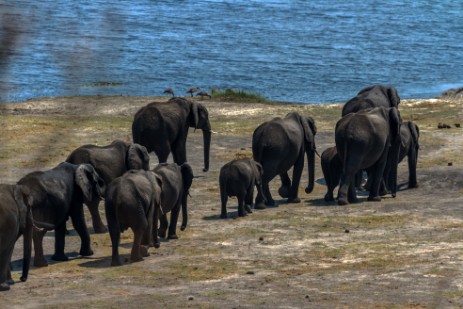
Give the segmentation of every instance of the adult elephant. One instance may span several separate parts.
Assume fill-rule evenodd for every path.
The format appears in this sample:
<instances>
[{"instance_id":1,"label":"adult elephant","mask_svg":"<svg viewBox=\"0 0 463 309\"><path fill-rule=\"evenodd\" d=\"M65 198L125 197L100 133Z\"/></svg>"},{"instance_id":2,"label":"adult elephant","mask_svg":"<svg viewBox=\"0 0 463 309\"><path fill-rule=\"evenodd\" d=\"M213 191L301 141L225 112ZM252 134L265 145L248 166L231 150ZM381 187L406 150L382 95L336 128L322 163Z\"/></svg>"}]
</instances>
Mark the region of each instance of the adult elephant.
<instances>
[{"instance_id":1,"label":"adult elephant","mask_svg":"<svg viewBox=\"0 0 463 309\"><path fill-rule=\"evenodd\" d=\"M396 88L391 86L373 85L360 90L358 94L354 97L344 104L342 111L342 116L365 109L377 107L393 107L397 108L400 102L400 98L396 89Z\"/></svg>"},{"instance_id":2,"label":"adult elephant","mask_svg":"<svg viewBox=\"0 0 463 309\"><path fill-rule=\"evenodd\" d=\"M145 147L138 144L130 144L120 140L114 140L111 144L104 146L90 145L92 144L84 145L74 150L65 161L74 164L90 164L94 167L98 174L104 181L106 185L116 178L122 175L127 171L133 169L138 169L149 170L149 156ZM98 207L101 199L95 194L94 198L87 203L92 218L92 222L95 233L103 233L107 231L106 226L102 222Z\"/></svg>"},{"instance_id":3,"label":"adult elephant","mask_svg":"<svg viewBox=\"0 0 463 309\"><path fill-rule=\"evenodd\" d=\"M134 170L130 170L110 183L107 190L105 200L105 211L112 244L112 257L111 266L117 266L122 265L119 254L118 248L120 241L120 233L131 227L134 234L134 239L131 254L131 262L141 261L144 256L148 256L148 249L151 233L154 240L154 246L158 248L160 244L156 233L159 216L161 201L161 195L162 179L152 171Z\"/></svg>"},{"instance_id":4,"label":"adult elephant","mask_svg":"<svg viewBox=\"0 0 463 309\"><path fill-rule=\"evenodd\" d=\"M34 247L35 251L34 262L34 266L48 266L47 262L44 256L42 242L47 230L51 229L55 229L55 252L51 259L63 262L68 259L64 252L66 226L66 222L70 216L73 225L81 239L80 255L85 256L89 256L93 254L90 244L90 239L84 216L83 207L83 203L93 200L96 194L100 197L104 195L105 185L103 179L100 178L94 168L89 164L83 164L77 165L66 162L62 162L58 166L46 171L38 171L28 174L19 180L17 184L28 188L23 194L23 197L30 207L33 218L50 226L50 228L44 229L39 231L34 228L33 235Z\"/></svg>"},{"instance_id":5,"label":"adult elephant","mask_svg":"<svg viewBox=\"0 0 463 309\"><path fill-rule=\"evenodd\" d=\"M266 203L260 195L257 195L255 209L264 209L267 205L271 206L275 203L271 195L269 188L269 183L276 175L280 175L282 184L279 190L280 197L287 198L287 203L299 203L298 189L304 164L304 154L307 154L308 166L308 185L304 192L309 193L313 190L314 184L315 154L316 150L314 137L317 131L313 117L303 116L296 112L288 113L284 118L277 117L258 126L253 133L252 144L253 158L263 166L262 188ZM287 171L293 166L293 177L292 182L289 177Z\"/></svg>"},{"instance_id":6,"label":"adult elephant","mask_svg":"<svg viewBox=\"0 0 463 309\"><path fill-rule=\"evenodd\" d=\"M188 163L184 163L180 166L175 163L161 163L152 170L162 179L161 203L160 227L158 231L158 235L163 238L166 237L166 231L168 227L167 239L176 239L178 238L176 230L180 209L182 210L182 220L181 231L185 230L188 220L187 200L194 175L191 167ZM167 212L171 212L170 225L167 218L167 217Z\"/></svg>"},{"instance_id":7,"label":"adult elephant","mask_svg":"<svg viewBox=\"0 0 463 309\"><path fill-rule=\"evenodd\" d=\"M380 201L379 189L387 161L390 160L391 172L391 184L393 197L396 192L397 167L399 158L400 140L400 131L401 119L397 108L378 107L371 109L348 114L340 119L336 124L335 139L337 152L341 160L343 168L338 196L338 205L344 205L357 200L355 189L354 180L356 173L364 169L368 169L371 185L368 200L373 201Z\"/></svg>"},{"instance_id":8,"label":"adult elephant","mask_svg":"<svg viewBox=\"0 0 463 309\"><path fill-rule=\"evenodd\" d=\"M211 137L211 128L206 107L202 104L178 97L175 97L164 103L153 102L143 107L135 114L132 126L132 131L133 141L146 147L148 152L155 151L160 163L165 163L170 153L172 152L174 162L180 165L187 161L186 148L186 141L188 133L190 127L203 130L204 154L204 171L209 170L209 157Z\"/></svg>"}]
</instances>

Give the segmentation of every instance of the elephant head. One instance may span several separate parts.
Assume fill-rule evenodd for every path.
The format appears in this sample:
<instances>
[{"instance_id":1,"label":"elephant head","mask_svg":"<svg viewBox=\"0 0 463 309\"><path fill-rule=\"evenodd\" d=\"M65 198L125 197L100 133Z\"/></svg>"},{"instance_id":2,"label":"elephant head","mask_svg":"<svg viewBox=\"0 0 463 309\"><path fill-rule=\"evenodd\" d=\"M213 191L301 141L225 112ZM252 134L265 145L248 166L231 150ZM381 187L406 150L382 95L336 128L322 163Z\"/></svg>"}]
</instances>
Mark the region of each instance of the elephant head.
<instances>
[{"instance_id":1,"label":"elephant head","mask_svg":"<svg viewBox=\"0 0 463 309\"><path fill-rule=\"evenodd\" d=\"M147 149L143 146L135 143L128 145L128 148L126 158L126 165L128 170L133 169L138 169L149 170L149 155Z\"/></svg>"},{"instance_id":2,"label":"elephant head","mask_svg":"<svg viewBox=\"0 0 463 309\"><path fill-rule=\"evenodd\" d=\"M397 109L400 102L400 98L397 91L395 87L385 87L386 94L389 99L390 103L391 103L391 107L396 107Z\"/></svg>"},{"instance_id":3,"label":"elephant head","mask_svg":"<svg viewBox=\"0 0 463 309\"><path fill-rule=\"evenodd\" d=\"M80 164L77 168L75 172L75 178L74 176L75 183L79 186L82 191L84 199L86 203L93 200L94 196L96 195L101 198L104 197L105 189L106 189L104 180L100 177L92 165L88 164Z\"/></svg>"},{"instance_id":4,"label":"elephant head","mask_svg":"<svg viewBox=\"0 0 463 309\"><path fill-rule=\"evenodd\" d=\"M301 124L303 131L305 143L305 148L308 164L308 185L304 191L308 194L312 192L314 187L315 169L315 151L316 153L315 139L314 137L317 131L314 119L309 116L304 117L298 117Z\"/></svg>"},{"instance_id":5,"label":"elephant head","mask_svg":"<svg viewBox=\"0 0 463 309\"><path fill-rule=\"evenodd\" d=\"M199 103L195 102L191 102L191 109L190 111L192 122L190 122L190 126L196 129L201 129L203 132L204 154L204 167L203 171L208 171L209 167L210 141L211 143L211 127L208 116L208 112L205 106Z\"/></svg>"}]
</instances>

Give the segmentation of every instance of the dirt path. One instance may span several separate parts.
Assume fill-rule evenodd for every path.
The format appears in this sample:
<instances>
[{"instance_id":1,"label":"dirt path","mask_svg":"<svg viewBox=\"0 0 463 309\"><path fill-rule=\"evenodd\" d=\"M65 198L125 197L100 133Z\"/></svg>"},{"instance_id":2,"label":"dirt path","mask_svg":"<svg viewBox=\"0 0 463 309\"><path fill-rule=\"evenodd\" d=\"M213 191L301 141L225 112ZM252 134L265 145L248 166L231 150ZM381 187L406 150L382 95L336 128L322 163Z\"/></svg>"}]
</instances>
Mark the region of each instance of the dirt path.
<instances>
[{"instance_id":1,"label":"dirt path","mask_svg":"<svg viewBox=\"0 0 463 309\"><path fill-rule=\"evenodd\" d=\"M79 242L74 230L67 239L66 248L72 259L65 263L52 263L46 268L32 268L28 282L15 284L10 291L0 294L0 302L7 308L163 308L463 308L463 166L459 159L463 146L462 129L455 128L453 124L463 118L461 101L417 100L403 102L401 108L404 119L416 121L421 128L421 144L418 177L419 188L409 190L405 187L408 175L406 163L401 163L399 173L400 190L396 198L387 197L378 203L366 202L366 196L360 196L361 203L342 207L323 201L325 190L318 158L316 169L317 186L309 196L303 189L307 181L306 168L302 177L300 195L303 200L301 204L289 205L280 200L279 206L257 211L244 218L237 218L236 199L229 200L229 220L219 220L220 208L218 173L222 165L237 156L250 156L251 131L261 122L294 110L314 116L319 129L316 140L319 152L334 144L333 129L341 109L340 105L322 106L305 106L290 104L246 104L206 101L215 134L211 146L211 164L209 173L202 173L202 138L199 132L190 132L188 143L188 157L196 175L191 192L190 205L190 224L179 240L163 242L158 250L150 249L151 255L141 262L110 268L110 243L108 235L91 235L95 255L90 258L78 258ZM87 143L108 142L116 137L129 138L131 117L138 108L151 101L166 99L151 97L77 97L44 99L9 105L0 109L3 126L9 128L0 139L3 156L0 161L2 182L13 183L29 170L50 168L65 158L71 146ZM132 232L125 232L122 241L122 251L127 259L131 245ZM19 279L20 244L16 245L14 279ZM48 258L52 253L53 233L48 233L46 239ZM36 133L45 127L54 125L52 136ZM452 124L452 129L437 130L437 123L442 121ZM277 200L278 181L273 181L271 189ZM83 125L77 129L69 123L72 119ZM38 147L40 140L54 141ZM54 119L64 119L65 124L53 123ZM33 130L25 130L30 124L37 125ZM21 135L21 139L13 140L11 136ZM22 150L25 142L30 152ZM38 158L37 164L27 163ZM104 119L119 119L109 123ZM152 156L152 166L158 161ZM15 156L6 154L22 151ZM96 114L100 120L92 121Z\"/></svg>"}]
</instances>

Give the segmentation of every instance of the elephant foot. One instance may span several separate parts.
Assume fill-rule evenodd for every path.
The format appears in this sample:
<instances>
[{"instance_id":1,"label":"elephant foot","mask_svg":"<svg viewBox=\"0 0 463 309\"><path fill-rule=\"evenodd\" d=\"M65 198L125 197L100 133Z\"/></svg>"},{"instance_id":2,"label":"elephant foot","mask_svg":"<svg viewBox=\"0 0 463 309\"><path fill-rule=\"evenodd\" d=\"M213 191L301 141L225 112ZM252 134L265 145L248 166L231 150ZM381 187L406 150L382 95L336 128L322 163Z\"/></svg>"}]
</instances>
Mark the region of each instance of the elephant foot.
<instances>
[{"instance_id":1,"label":"elephant foot","mask_svg":"<svg viewBox=\"0 0 463 309\"><path fill-rule=\"evenodd\" d=\"M222 213L220 216L221 219L227 219L228 218L227 213Z\"/></svg>"},{"instance_id":2,"label":"elephant foot","mask_svg":"<svg viewBox=\"0 0 463 309\"><path fill-rule=\"evenodd\" d=\"M238 215L239 217L243 217L247 216L247 212L245 211L241 212L239 212Z\"/></svg>"},{"instance_id":3,"label":"elephant foot","mask_svg":"<svg viewBox=\"0 0 463 309\"><path fill-rule=\"evenodd\" d=\"M380 202L381 201L381 197L379 196L369 196L368 199L368 201Z\"/></svg>"},{"instance_id":4,"label":"elephant foot","mask_svg":"<svg viewBox=\"0 0 463 309\"><path fill-rule=\"evenodd\" d=\"M36 267L44 267L48 266L48 264L44 257L38 258L34 257L34 261L33 265Z\"/></svg>"},{"instance_id":5,"label":"elephant foot","mask_svg":"<svg viewBox=\"0 0 463 309\"><path fill-rule=\"evenodd\" d=\"M252 213L252 210L250 205L245 205L245 211L248 213Z\"/></svg>"},{"instance_id":6,"label":"elephant foot","mask_svg":"<svg viewBox=\"0 0 463 309\"><path fill-rule=\"evenodd\" d=\"M55 261L68 261L68 257L63 253L57 254L59 253L54 253L56 254L52 255L51 259Z\"/></svg>"},{"instance_id":7,"label":"elephant foot","mask_svg":"<svg viewBox=\"0 0 463 309\"><path fill-rule=\"evenodd\" d=\"M160 248L160 242L157 242L153 244L154 248L157 248L155 249Z\"/></svg>"},{"instance_id":8,"label":"elephant foot","mask_svg":"<svg viewBox=\"0 0 463 309\"><path fill-rule=\"evenodd\" d=\"M158 236L162 238L166 238L166 230L164 230L158 229Z\"/></svg>"},{"instance_id":9,"label":"elephant foot","mask_svg":"<svg viewBox=\"0 0 463 309\"><path fill-rule=\"evenodd\" d=\"M184 226L183 224L180 228L181 231L184 231L186 229L186 225Z\"/></svg>"},{"instance_id":10,"label":"elephant foot","mask_svg":"<svg viewBox=\"0 0 463 309\"><path fill-rule=\"evenodd\" d=\"M293 198L289 198L287 199L287 203L300 203L301 201L301 199L297 197Z\"/></svg>"},{"instance_id":11,"label":"elephant foot","mask_svg":"<svg viewBox=\"0 0 463 309\"><path fill-rule=\"evenodd\" d=\"M119 257L115 258L113 258L111 262L111 266L121 266L122 264L122 263Z\"/></svg>"},{"instance_id":12,"label":"elephant foot","mask_svg":"<svg viewBox=\"0 0 463 309\"><path fill-rule=\"evenodd\" d=\"M289 196L289 188L285 186L281 186L278 191L279 195L283 198L288 198Z\"/></svg>"},{"instance_id":13,"label":"elephant foot","mask_svg":"<svg viewBox=\"0 0 463 309\"><path fill-rule=\"evenodd\" d=\"M143 257L151 256L150 255L148 251L148 248L145 246L140 246L140 255Z\"/></svg>"},{"instance_id":14,"label":"elephant foot","mask_svg":"<svg viewBox=\"0 0 463 309\"><path fill-rule=\"evenodd\" d=\"M131 261L133 263L143 261L143 258L140 256L131 256L130 262Z\"/></svg>"},{"instance_id":15,"label":"elephant foot","mask_svg":"<svg viewBox=\"0 0 463 309\"><path fill-rule=\"evenodd\" d=\"M347 205L350 203L344 198L338 198L338 205L342 206Z\"/></svg>"},{"instance_id":16,"label":"elephant foot","mask_svg":"<svg viewBox=\"0 0 463 309\"><path fill-rule=\"evenodd\" d=\"M1 283L0 286L0 291L5 291L10 290L10 286L9 284L5 282L6 283Z\"/></svg>"},{"instance_id":17,"label":"elephant foot","mask_svg":"<svg viewBox=\"0 0 463 309\"><path fill-rule=\"evenodd\" d=\"M419 185L415 182L409 182L408 187L410 189L419 187L417 186Z\"/></svg>"},{"instance_id":18,"label":"elephant foot","mask_svg":"<svg viewBox=\"0 0 463 309\"><path fill-rule=\"evenodd\" d=\"M359 199L356 197L352 197L348 199L348 202L351 203L359 203Z\"/></svg>"},{"instance_id":19,"label":"elephant foot","mask_svg":"<svg viewBox=\"0 0 463 309\"><path fill-rule=\"evenodd\" d=\"M325 202L333 202L334 200L334 198L332 194L326 194L324 198Z\"/></svg>"},{"instance_id":20,"label":"elephant foot","mask_svg":"<svg viewBox=\"0 0 463 309\"><path fill-rule=\"evenodd\" d=\"M172 234L168 236L168 239L178 239L179 237L178 238L177 234Z\"/></svg>"},{"instance_id":21,"label":"elephant foot","mask_svg":"<svg viewBox=\"0 0 463 309\"><path fill-rule=\"evenodd\" d=\"M94 233L97 234L103 234L107 232L108 230L106 226L102 225L100 226L94 226Z\"/></svg>"},{"instance_id":22,"label":"elephant foot","mask_svg":"<svg viewBox=\"0 0 463 309\"><path fill-rule=\"evenodd\" d=\"M82 256L92 256L94 254L93 250L89 248L90 249L81 249L79 253Z\"/></svg>"},{"instance_id":23,"label":"elephant foot","mask_svg":"<svg viewBox=\"0 0 463 309\"><path fill-rule=\"evenodd\" d=\"M254 207L254 209L257 209L262 210L267 208L267 206L262 202L260 203L256 203Z\"/></svg>"}]
</instances>

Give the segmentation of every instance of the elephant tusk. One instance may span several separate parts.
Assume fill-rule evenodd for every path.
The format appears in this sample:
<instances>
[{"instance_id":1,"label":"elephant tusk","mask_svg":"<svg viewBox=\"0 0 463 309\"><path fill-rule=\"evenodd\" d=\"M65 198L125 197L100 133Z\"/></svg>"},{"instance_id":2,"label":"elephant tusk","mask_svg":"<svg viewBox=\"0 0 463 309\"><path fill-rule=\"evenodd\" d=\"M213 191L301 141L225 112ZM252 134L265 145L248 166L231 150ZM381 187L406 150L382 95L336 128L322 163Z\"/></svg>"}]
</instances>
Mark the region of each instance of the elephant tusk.
<instances>
[{"instance_id":1,"label":"elephant tusk","mask_svg":"<svg viewBox=\"0 0 463 309\"><path fill-rule=\"evenodd\" d=\"M217 134L219 133L212 130L209 131L213 134Z\"/></svg>"}]
</instances>

